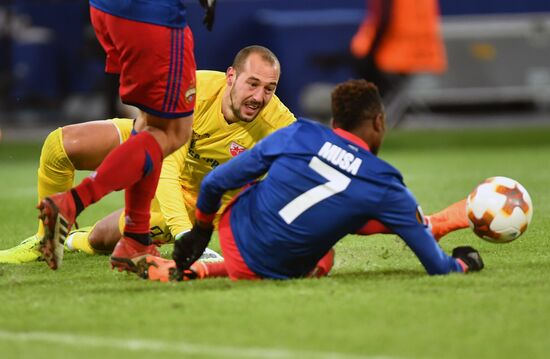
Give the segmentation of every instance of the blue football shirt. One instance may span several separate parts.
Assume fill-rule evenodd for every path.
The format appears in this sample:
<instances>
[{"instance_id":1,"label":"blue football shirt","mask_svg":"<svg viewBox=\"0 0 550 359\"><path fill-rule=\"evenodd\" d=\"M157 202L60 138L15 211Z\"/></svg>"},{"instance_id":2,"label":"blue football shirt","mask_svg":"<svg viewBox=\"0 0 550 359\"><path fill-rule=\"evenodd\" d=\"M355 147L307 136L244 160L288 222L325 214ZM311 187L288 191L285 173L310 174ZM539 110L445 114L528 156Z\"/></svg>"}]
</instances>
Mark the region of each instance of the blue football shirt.
<instances>
[{"instance_id":1,"label":"blue football shirt","mask_svg":"<svg viewBox=\"0 0 550 359\"><path fill-rule=\"evenodd\" d=\"M266 178L242 192L232 207L230 222L237 246L247 265L256 273L264 277L283 279L307 275L334 244L347 234L357 232L368 220L377 219L402 238L413 251L430 274L444 274L452 271L461 272L462 268L456 260L443 252L430 232L418 218L418 206L414 197L404 184L399 171L354 141L342 137L326 126L300 118L295 124L277 131L260 141L256 146L217 168L207 175L202 183L197 206L203 213L213 213L218 209L221 196L226 190L240 187L266 173Z\"/></svg>"}]
</instances>

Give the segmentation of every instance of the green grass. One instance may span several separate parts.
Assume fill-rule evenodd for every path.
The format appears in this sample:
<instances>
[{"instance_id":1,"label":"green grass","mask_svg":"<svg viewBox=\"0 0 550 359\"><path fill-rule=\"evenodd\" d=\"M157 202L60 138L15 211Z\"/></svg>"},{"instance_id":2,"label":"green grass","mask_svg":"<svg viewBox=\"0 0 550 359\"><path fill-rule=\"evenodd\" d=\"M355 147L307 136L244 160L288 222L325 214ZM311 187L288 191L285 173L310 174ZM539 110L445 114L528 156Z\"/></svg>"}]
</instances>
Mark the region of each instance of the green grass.
<instances>
[{"instance_id":1,"label":"green grass","mask_svg":"<svg viewBox=\"0 0 550 359\"><path fill-rule=\"evenodd\" d=\"M442 240L441 245L448 253L457 245L471 245L479 249L486 263L485 271L471 275L427 276L416 258L395 236L349 237L338 244L335 268L330 278L283 281L233 282L223 279L165 284L142 281L130 275L109 271L107 257L67 254L62 268L56 272L48 270L43 262L20 265L0 265L0 352L2 358L73 357L83 358L158 357L215 358L514 358L548 358L550 354L550 196L550 129L504 130L394 132L388 137L381 155L403 172L406 182L428 214L464 197L483 178L502 174L520 181L530 192L535 207L533 222L524 237L506 245L496 245L479 240L470 230L455 232ZM36 226L35 176L40 146L0 142L0 248L6 248L33 234ZM118 193L87 210L79 221L87 224L118 207L123 198Z\"/></svg>"}]
</instances>

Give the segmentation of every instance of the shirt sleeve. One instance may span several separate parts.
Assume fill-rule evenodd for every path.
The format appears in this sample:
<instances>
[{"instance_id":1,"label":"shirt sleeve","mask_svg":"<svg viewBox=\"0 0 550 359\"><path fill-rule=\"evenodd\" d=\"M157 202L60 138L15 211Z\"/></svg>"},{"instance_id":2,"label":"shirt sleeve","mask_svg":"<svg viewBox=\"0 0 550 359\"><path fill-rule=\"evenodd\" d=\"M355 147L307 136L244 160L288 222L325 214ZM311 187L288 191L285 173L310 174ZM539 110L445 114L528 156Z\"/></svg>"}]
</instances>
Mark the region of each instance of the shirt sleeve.
<instances>
[{"instance_id":1,"label":"shirt sleeve","mask_svg":"<svg viewBox=\"0 0 550 359\"><path fill-rule=\"evenodd\" d=\"M290 125L296 121L295 117L290 111L280 100L277 96L274 96L267 106L264 110L265 116L264 121L270 124L274 130L286 127Z\"/></svg>"},{"instance_id":2,"label":"shirt sleeve","mask_svg":"<svg viewBox=\"0 0 550 359\"><path fill-rule=\"evenodd\" d=\"M257 179L268 171L274 161L284 150L285 145L297 128L296 124L276 131L259 142L251 149L240 154L231 160L219 166L209 173L203 180L197 202L197 207L199 211L205 214L210 214L214 213L219 209L222 196L226 191L239 188Z\"/></svg>"},{"instance_id":3,"label":"shirt sleeve","mask_svg":"<svg viewBox=\"0 0 550 359\"><path fill-rule=\"evenodd\" d=\"M458 262L452 257L445 254L434 238L432 234L423 223L422 215L414 197L404 185L394 185L389 187L381 202L378 207L379 211L378 219L403 239L415 254L429 274L446 274L450 272L463 272L462 268Z\"/></svg>"},{"instance_id":4,"label":"shirt sleeve","mask_svg":"<svg viewBox=\"0 0 550 359\"><path fill-rule=\"evenodd\" d=\"M176 151L164 159L156 195L160 208L160 210L173 237L182 232L190 230L192 226L186 207L183 194L183 189L180 182L180 175L183 170L186 152L183 148Z\"/></svg>"}]
</instances>

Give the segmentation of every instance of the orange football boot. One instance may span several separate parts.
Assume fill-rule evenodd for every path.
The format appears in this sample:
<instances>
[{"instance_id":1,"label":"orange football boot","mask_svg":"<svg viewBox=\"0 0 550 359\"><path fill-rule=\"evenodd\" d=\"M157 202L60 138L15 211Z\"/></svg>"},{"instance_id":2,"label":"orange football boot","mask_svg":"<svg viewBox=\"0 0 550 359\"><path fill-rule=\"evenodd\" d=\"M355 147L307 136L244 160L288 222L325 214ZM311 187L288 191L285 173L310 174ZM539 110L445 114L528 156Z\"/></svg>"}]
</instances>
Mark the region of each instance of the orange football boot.
<instances>
[{"instance_id":1,"label":"orange football boot","mask_svg":"<svg viewBox=\"0 0 550 359\"><path fill-rule=\"evenodd\" d=\"M126 237L122 237L115 246L110 258L110 262L113 269L116 268L120 271L125 271L136 272L138 263L140 260L149 256L153 256L160 257L160 254L157 248L154 244L144 245L135 240Z\"/></svg>"},{"instance_id":2,"label":"orange football boot","mask_svg":"<svg viewBox=\"0 0 550 359\"><path fill-rule=\"evenodd\" d=\"M426 216L430 228L436 240L439 241L444 236L453 231L469 227L466 208L467 200L465 199L455 203L439 212L437 212L429 216Z\"/></svg>"},{"instance_id":3,"label":"orange football boot","mask_svg":"<svg viewBox=\"0 0 550 359\"><path fill-rule=\"evenodd\" d=\"M181 276L177 274L176 266L174 260L165 259L158 256L149 256L139 260L137 264L137 269L136 273L141 277L148 280L164 282L173 281L184 281L196 279L202 279L206 277L208 273L208 269L205 263L197 261L188 269L183 271Z\"/></svg>"}]
</instances>

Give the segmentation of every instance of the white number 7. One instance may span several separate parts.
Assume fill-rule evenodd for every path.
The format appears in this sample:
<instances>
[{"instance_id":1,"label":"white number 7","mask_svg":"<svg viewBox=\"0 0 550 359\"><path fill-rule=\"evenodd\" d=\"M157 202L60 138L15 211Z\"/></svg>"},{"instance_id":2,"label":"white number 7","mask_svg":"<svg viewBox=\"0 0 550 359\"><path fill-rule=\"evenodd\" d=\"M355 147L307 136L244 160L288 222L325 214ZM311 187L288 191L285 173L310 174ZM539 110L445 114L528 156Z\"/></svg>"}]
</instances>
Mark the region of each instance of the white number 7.
<instances>
[{"instance_id":1,"label":"white number 7","mask_svg":"<svg viewBox=\"0 0 550 359\"><path fill-rule=\"evenodd\" d=\"M351 182L351 179L332 167L323 162L317 157L313 157L309 163L309 167L329 181L325 183L314 187L300 195L290 202L279 211L279 215L284 219L287 224L291 223L305 211L319 202L345 190Z\"/></svg>"}]
</instances>

